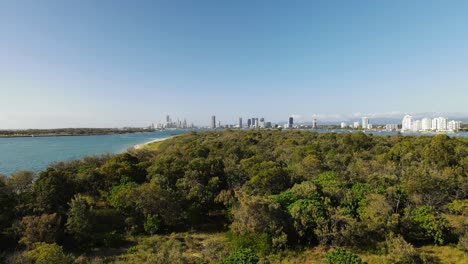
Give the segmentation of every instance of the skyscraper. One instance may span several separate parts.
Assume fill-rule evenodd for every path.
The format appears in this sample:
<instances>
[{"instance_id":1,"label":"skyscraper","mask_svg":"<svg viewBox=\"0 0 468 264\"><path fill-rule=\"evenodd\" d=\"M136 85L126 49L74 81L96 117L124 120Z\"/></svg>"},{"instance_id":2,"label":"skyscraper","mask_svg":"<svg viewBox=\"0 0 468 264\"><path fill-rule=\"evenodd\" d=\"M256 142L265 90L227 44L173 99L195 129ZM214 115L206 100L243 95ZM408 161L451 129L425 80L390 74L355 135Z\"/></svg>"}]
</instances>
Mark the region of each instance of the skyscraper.
<instances>
[{"instance_id":1,"label":"skyscraper","mask_svg":"<svg viewBox=\"0 0 468 264\"><path fill-rule=\"evenodd\" d=\"M430 118L423 118L421 123L421 127L423 131L427 131L431 130L432 124L432 119Z\"/></svg>"},{"instance_id":2,"label":"skyscraper","mask_svg":"<svg viewBox=\"0 0 468 264\"><path fill-rule=\"evenodd\" d=\"M312 128L316 129L317 127L317 123L318 123L317 119L313 119Z\"/></svg>"},{"instance_id":3,"label":"skyscraper","mask_svg":"<svg viewBox=\"0 0 468 264\"><path fill-rule=\"evenodd\" d=\"M413 126L413 117L410 115L405 115L402 121L402 131L411 131Z\"/></svg>"},{"instance_id":4,"label":"skyscraper","mask_svg":"<svg viewBox=\"0 0 468 264\"><path fill-rule=\"evenodd\" d=\"M239 128L242 128L243 126L242 122L242 118L240 116L239 119L238 124Z\"/></svg>"},{"instance_id":5,"label":"skyscraper","mask_svg":"<svg viewBox=\"0 0 468 264\"><path fill-rule=\"evenodd\" d=\"M288 126L288 128L292 128L293 126L293 117L289 117Z\"/></svg>"},{"instance_id":6,"label":"skyscraper","mask_svg":"<svg viewBox=\"0 0 468 264\"><path fill-rule=\"evenodd\" d=\"M248 119L247 122L247 127L250 128L252 124L252 120L250 119Z\"/></svg>"},{"instance_id":7,"label":"skyscraper","mask_svg":"<svg viewBox=\"0 0 468 264\"><path fill-rule=\"evenodd\" d=\"M211 128L214 129L216 128L216 117L213 115L211 118Z\"/></svg>"},{"instance_id":8,"label":"skyscraper","mask_svg":"<svg viewBox=\"0 0 468 264\"><path fill-rule=\"evenodd\" d=\"M362 117L362 129L368 129L369 123L369 118L367 117Z\"/></svg>"}]
</instances>

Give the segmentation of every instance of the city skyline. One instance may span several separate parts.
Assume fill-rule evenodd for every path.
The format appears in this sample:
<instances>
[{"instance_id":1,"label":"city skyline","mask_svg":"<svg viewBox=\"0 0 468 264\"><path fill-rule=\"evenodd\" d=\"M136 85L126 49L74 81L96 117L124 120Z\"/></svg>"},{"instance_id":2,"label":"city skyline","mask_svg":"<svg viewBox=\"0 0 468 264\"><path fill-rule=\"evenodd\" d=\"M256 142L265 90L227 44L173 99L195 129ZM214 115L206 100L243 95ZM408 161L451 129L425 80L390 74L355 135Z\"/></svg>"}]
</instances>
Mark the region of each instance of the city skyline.
<instances>
[{"instance_id":1,"label":"city skyline","mask_svg":"<svg viewBox=\"0 0 468 264\"><path fill-rule=\"evenodd\" d=\"M434 112L442 116L459 113L467 120L468 114L465 102L468 97L468 54L467 1L415 1L369 2L299 1L292 3L249 1L222 2L205 0L190 3L179 1L141 1L137 3L83 0L78 2L56 1L7 0L0 2L0 129L145 126L164 118L166 114L191 120L194 124L209 125L208 117L216 113L219 120L237 124L237 117L262 116L274 122L285 122L290 114L296 121L317 119L338 122L351 120L355 113L374 119L373 115L398 111L401 115Z\"/></svg>"}]
</instances>

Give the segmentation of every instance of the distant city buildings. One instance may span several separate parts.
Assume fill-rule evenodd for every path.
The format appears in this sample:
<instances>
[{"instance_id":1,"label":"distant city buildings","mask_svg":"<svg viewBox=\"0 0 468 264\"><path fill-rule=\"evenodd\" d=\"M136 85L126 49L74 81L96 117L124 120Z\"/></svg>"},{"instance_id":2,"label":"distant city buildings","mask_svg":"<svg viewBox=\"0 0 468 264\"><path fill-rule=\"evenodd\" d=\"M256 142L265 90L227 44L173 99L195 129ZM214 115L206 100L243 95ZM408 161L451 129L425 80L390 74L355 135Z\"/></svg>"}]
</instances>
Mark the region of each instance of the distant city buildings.
<instances>
[{"instance_id":1,"label":"distant city buildings","mask_svg":"<svg viewBox=\"0 0 468 264\"><path fill-rule=\"evenodd\" d=\"M288 124L287 128L293 128L293 117L291 117L293 116L289 117Z\"/></svg>"},{"instance_id":2,"label":"distant city buildings","mask_svg":"<svg viewBox=\"0 0 468 264\"><path fill-rule=\"evenodd\" d=\"M385 129L387 131L397 131L398 129L398 124L386 124Z\"/></svg>"},{"instance_id":3,"label":"distant city buildings","mask_svg":"<svg viewBox=\"0 0 468 264\"><path fill-rule=\"evenodd\" d=\"M342 121L336 125L330 124L325 125L329 129L334 129L338 127L342 129L372 130L373 131L390 131L413 132L459 132L462 128L462 121L450 120L444 117L431 118L425 117L419 120L414 119L414 117L410 115L405 115L400 124L393 123L387 124L371 124L369 117L361 117L361 121ZM258 118L254 117L250 118L244 123L244 119L240 116L237 121L238 122L228 123L221 125L221 121L216 119L214 114L211 118L210 126L205 128L218 129L228 128L251 129L286 128L284 129L298 128L303 129L318 128L318 120L313 118L311 126L304 123L294 124L294 116L289 116L286 123L279 125L268 121L263 117ZM157 124L156 129L163 128L191 128L187 124L187 120L185 119L173 122L169 115L166 117L166 121L165 125ZM152 124L148 129L154 129Z\"/></svg>"},{"instance_id":4,"label":"distant city buildings","mask_svg":"<svg viewBox=\"0 0 468 264\"><path fill-rule=\"evenodd\" d=\"M427 132L431 131L438 132L458 132L461 127L461 121L454 121L456 120L449 121L448 118L442 117L432 118L434 119L428 118L424 118L421 120L414 120L411 115L405 115L402 121L402 127L401 132Z\"/></svg>"},{"instance_id":5,"label":"distant city buildings","mask_svg":"<svg viewBox=\"0 0 468 264\"><path fill-rule=\"evenodd\" d=\"M362 129L369 129L369 118L367 117L362 117L362 126L361 124Z\"/></svg>"},{"instance_id":6,"label":"distant city buildings","mask_svg":"<svg viewBox=\"0 0 468 264\"><path fill-rule=\"evenodd\" d=\"M191 125L188 125L188 123L186 119L180 120L181 119L177 119L177 121L173 121L171 117L168 114L167 116L166 114L165 121L158 123L155 126L154 124L151 126L153 130L158 129L158 130L163 129L183 129L194 128L193 122Z\"/></svg>"},{"instance_id":7,"label":"distant city buildings","mask_svg":"<svg viewBox=\"0 0 468 264\"><path fill-rule=\"evenodd\" d=\"M213 114L213 116L211 116L211 129L215 129L216 127L216 118Z\"/></svg>"}]
</instances>

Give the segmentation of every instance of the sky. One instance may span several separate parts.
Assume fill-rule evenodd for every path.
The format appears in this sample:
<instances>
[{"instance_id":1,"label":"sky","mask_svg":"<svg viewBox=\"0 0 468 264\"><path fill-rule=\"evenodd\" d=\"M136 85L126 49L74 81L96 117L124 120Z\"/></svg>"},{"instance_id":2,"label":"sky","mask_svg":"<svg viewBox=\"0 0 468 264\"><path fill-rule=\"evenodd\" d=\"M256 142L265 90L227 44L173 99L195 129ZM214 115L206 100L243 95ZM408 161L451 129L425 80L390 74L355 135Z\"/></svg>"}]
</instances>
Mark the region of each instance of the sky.
<instances>
[{"instance_id":1,"label":"sky","mask_svg":"<svg viewBox=\"0 0 468 264\"><path fill-rule=\"evenodd\" d=\"M445 113L458 116L468 114L468 1L370 1L283 1L153 0L149 1L95 0L2 0L0 4L0 129L31 128L144 126L164 120L166 114L202 125L208 125L213 114L223 123L235 123L238 118L263 117L274 122L285 121L291 114L300 121L309 121L314 117L339 121L366 115L374 117L402 117L406 113Z\"/></svg>"}]
</instances>

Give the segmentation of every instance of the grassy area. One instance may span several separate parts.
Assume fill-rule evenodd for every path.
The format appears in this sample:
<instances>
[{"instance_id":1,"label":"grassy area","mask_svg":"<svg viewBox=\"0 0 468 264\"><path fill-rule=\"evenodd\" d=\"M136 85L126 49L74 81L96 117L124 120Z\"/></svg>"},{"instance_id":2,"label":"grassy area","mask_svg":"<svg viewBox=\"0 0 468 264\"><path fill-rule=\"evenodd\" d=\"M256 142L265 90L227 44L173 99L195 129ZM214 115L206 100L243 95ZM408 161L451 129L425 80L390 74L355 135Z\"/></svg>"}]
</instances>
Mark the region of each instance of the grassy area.
<instances>
[{"instance_id":1,"label":"grassy area","mask_svg":"<svg viewBox=\"0 0 468 264\"><path fill-rule=\"evenodd\" d=\"M147 144L145 144L141 146L141 149L150 150L157 150L159 147L164 141L156 141L158 142L154 142Z\"/></svg>"},{"instance_id":2,"label":"grassy area","mask_svg":"<svg viewBox=\"0 0 468 264\"><path fill-rule=\"evenodd\" d=\"M429 246L425 246L420 248L420 251L431 256L435 257L440 264L461 264L468 263L468 254L458 249L454 246L437 246L431 245Z\"/></svg>"},{"instance_id":3,"label":"grassy area","mask_svg":"<svg viewBox=\"0 0 468 264\"><path fill-rule=\"evenodd\" d=\"M127 246L111 250L108 249L101 252L95 252L87 257L83 256L80 258L87 263L170 263L203 263L218 263L232 251L233 247L229 242L225 233L174 233L167 235L142 236L132 237L127 237ZM271 263L294 264L298 263L317 264L325 263L325 254L334 248L318 246L303 250L286 250L266 256L260 258L261 262ZM454 246L425 246L417 249L417 250L427 256L436 263L445 264L462 264L467 263L468 255ZM373 264L388 263L386 256L373 253L360 252L356 252L366 263Z\"/></svg>"}]
</instances>

